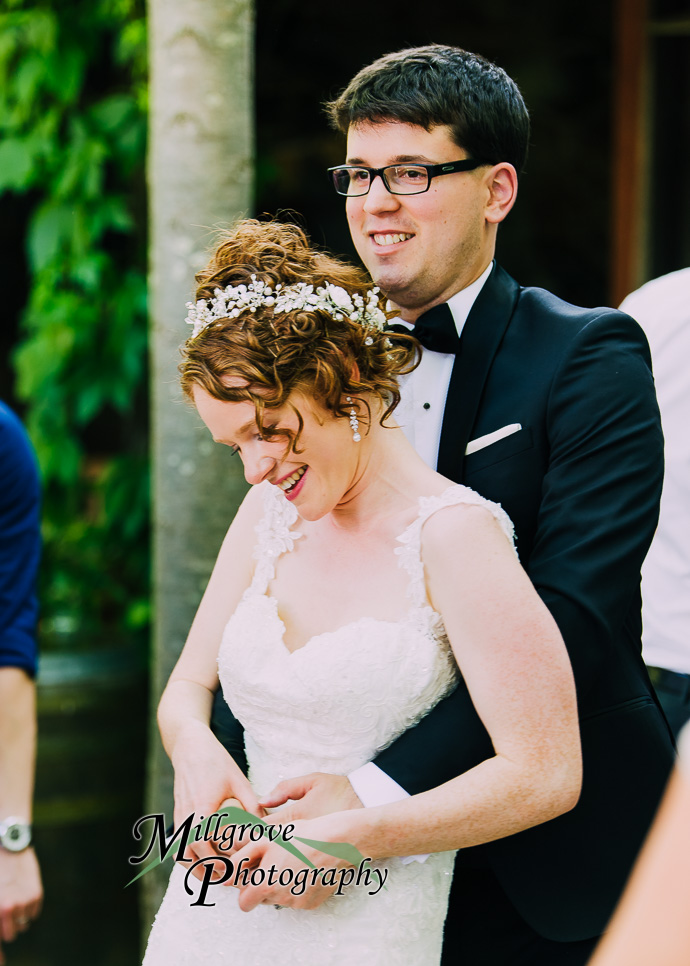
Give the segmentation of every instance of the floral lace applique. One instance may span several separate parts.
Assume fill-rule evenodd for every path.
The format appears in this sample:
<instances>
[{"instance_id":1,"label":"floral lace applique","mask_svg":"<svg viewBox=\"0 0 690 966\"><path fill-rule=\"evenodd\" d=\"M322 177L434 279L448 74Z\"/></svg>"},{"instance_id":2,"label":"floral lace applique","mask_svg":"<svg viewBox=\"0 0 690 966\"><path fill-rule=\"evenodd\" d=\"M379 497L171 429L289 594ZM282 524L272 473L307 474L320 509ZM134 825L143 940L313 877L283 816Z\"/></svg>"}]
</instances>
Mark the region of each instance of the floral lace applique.
<instances>
[{"instance_id":1,"label":"floral lace applique","mask_svg":"<svg viewBox=\"0 0 690 966\"><path fill-rule=\"evenodd\" d=\"M278 487L265 482L264 501L264 514L255 528L257 541L253 554L257 564L252 582L244 596L265 593L269 583L275 576L275 566L278 559L282 554L293 550L295 540L301 536L300 532L291 529L298 519L297 509L286 499Z\"/></svg>"}]
</instances>

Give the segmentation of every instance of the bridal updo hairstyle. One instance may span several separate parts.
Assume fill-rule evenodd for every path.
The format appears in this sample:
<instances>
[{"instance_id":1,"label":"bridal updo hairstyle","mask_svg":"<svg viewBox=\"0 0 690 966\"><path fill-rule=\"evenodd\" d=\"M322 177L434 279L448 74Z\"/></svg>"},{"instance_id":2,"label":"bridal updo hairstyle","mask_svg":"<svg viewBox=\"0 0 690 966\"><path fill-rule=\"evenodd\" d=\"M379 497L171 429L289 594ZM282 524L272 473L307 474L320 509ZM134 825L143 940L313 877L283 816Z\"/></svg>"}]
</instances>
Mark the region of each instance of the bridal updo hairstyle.
<instances>
[{"instance_id":1,"label":"bridal updo hairstyle","mask_svg":"<svg viewBox=\"0 0 690 966\"><path fill-rule=\"evenodd\" d=\"M258 430L266 437L285 435L294 451L304 422L294 406L300 428L295 436L285 429L264 427L263 412L283 406L296 391L314 399L336 417L348 418L352 404L345 404L346 396L352 396L360 419L367 423L371 412L367 397L379 400L382 405L381 425L401 400L397 377L415 369L420 353L415 339L388 334L343 317L337 320L323 310L300 309L276 314L272 305L260 304L254 311L244 310L236 317L217 319L184 344L180 367L182 391L191 399L195 384L219 401L251 401L255 407ZM212 300L216 289L251 284L252 276L275 289L299 283L311 284L315 290L328 283L344 288L350 295L358 293L366 300L373 283L363 270L312 247L303 231L294 224L246 219L223 235L206 268L196 275L196 300Z\"/></svg>"}]
</instances>

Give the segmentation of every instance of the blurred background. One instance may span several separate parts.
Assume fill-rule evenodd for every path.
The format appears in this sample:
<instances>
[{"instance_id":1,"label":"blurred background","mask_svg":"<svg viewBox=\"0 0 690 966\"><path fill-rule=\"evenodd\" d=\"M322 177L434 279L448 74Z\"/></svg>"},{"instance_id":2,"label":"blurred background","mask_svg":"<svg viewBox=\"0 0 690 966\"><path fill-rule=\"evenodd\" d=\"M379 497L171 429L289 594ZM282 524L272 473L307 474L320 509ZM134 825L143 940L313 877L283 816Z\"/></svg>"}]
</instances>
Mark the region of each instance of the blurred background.
<instances>
[{"instance_id":1,"label":"blurred background","mask_svg":"<svg viewBox=\"0 0 690 966\"><path fill-rule=\"evenodd\" d=\"M46 888L42 919L6 950L9 966L135 966L160 884L144 895L124 885L131 877L132 823L146 812L170 807L170 778L152 723L154 707L243 486L224 461L198 476L195 462L209 447L175 395L174 362L161 379L155 345L161 325L176 345L186 338L183 321L205 228L183 278L166 282L166 263L156 255L157 154L147 154L147 141L164 109L149 88L149 64L165 55L163 0L76 0L2 0L0 7L0 266L3 318L0 328L0 397L21 415L38 454L44 485L35 841ZM686 0L583 0L575 6L536 0L433 4L410 10L373 3L355 11L310 0L189 0L174 52L182 64L187 47L221 40L228 62L227 87L217 81L210 124L242 126L242 159L233 158L232 126L225 169L201 164L196 176L215 198L196 224L216 225L240 214L280 213L303 224L315 242L354 259L342 205L326 180L325 167L344 161L344 141L328 129L321 108L359 68L385 52L431 42L454 44L481 53L507 70L520 86L533 117L532 145L516 208L499 232L498 259L522 284L543 286L580 305L614 305L645 280L690 265L690 3ZM185 458L160 413L167 408L187 429L195 458ZM156 286L173 292L178 308L161 321L152 307ZM171 570L187 589L183 607L168 624ZM175 121L182 146L198 137L194 117ZM213 519L205 518L197 483L213 479L206 490L216 504ZM223 190L235 163L240 189L229 208ZM187 531L205 548L201 555L185 552ZM178 543L164 544L172 528Z\"/></svg>"}]
</instances>

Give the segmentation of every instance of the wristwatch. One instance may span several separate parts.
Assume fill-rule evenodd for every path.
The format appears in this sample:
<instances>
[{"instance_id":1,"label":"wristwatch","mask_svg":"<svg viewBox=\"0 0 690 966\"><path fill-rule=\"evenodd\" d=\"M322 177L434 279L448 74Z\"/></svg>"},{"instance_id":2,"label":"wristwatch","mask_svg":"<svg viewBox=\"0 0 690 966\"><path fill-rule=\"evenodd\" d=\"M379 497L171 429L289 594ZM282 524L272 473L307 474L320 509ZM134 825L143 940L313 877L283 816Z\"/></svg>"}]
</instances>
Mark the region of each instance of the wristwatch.
<instances>
[{"instance_id":1,"label":"wristwatch","mask_svg":"<svg viewBox=\"0 0 690 966\"><path fill-rule=\"evenodd\" d=\"M16 816L10 816L0 821L0 845L8 851L17 852L21 851L27 848L31 841L31 825Z\"/></svg>"}]
</instances>

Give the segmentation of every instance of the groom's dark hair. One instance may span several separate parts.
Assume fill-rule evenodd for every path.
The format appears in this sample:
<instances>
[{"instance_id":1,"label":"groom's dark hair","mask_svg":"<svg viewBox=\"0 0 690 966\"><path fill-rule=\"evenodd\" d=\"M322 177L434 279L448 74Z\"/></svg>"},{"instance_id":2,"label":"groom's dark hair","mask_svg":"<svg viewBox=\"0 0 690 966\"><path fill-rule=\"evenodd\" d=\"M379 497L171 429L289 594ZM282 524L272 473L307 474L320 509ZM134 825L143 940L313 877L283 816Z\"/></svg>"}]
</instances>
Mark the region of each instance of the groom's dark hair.
<instances>
[{"instance_id":1,"label":"groom's dark hair","mask_svg":"<svg viewBox=\"0 0 690 966\"><path fill-rule=\"evenodd\" d=\"M392 121L418 125L428 130L437 125L450 125L454 141L473 158L491 164L508 161L520 172L526 159L529 137L529 115L518 86L503 70L479 55L455 47L433 44L387 54L360 70L336 99L324 105L333 127L345 134L351 125Z\"/></svg>"}]
</instances>

